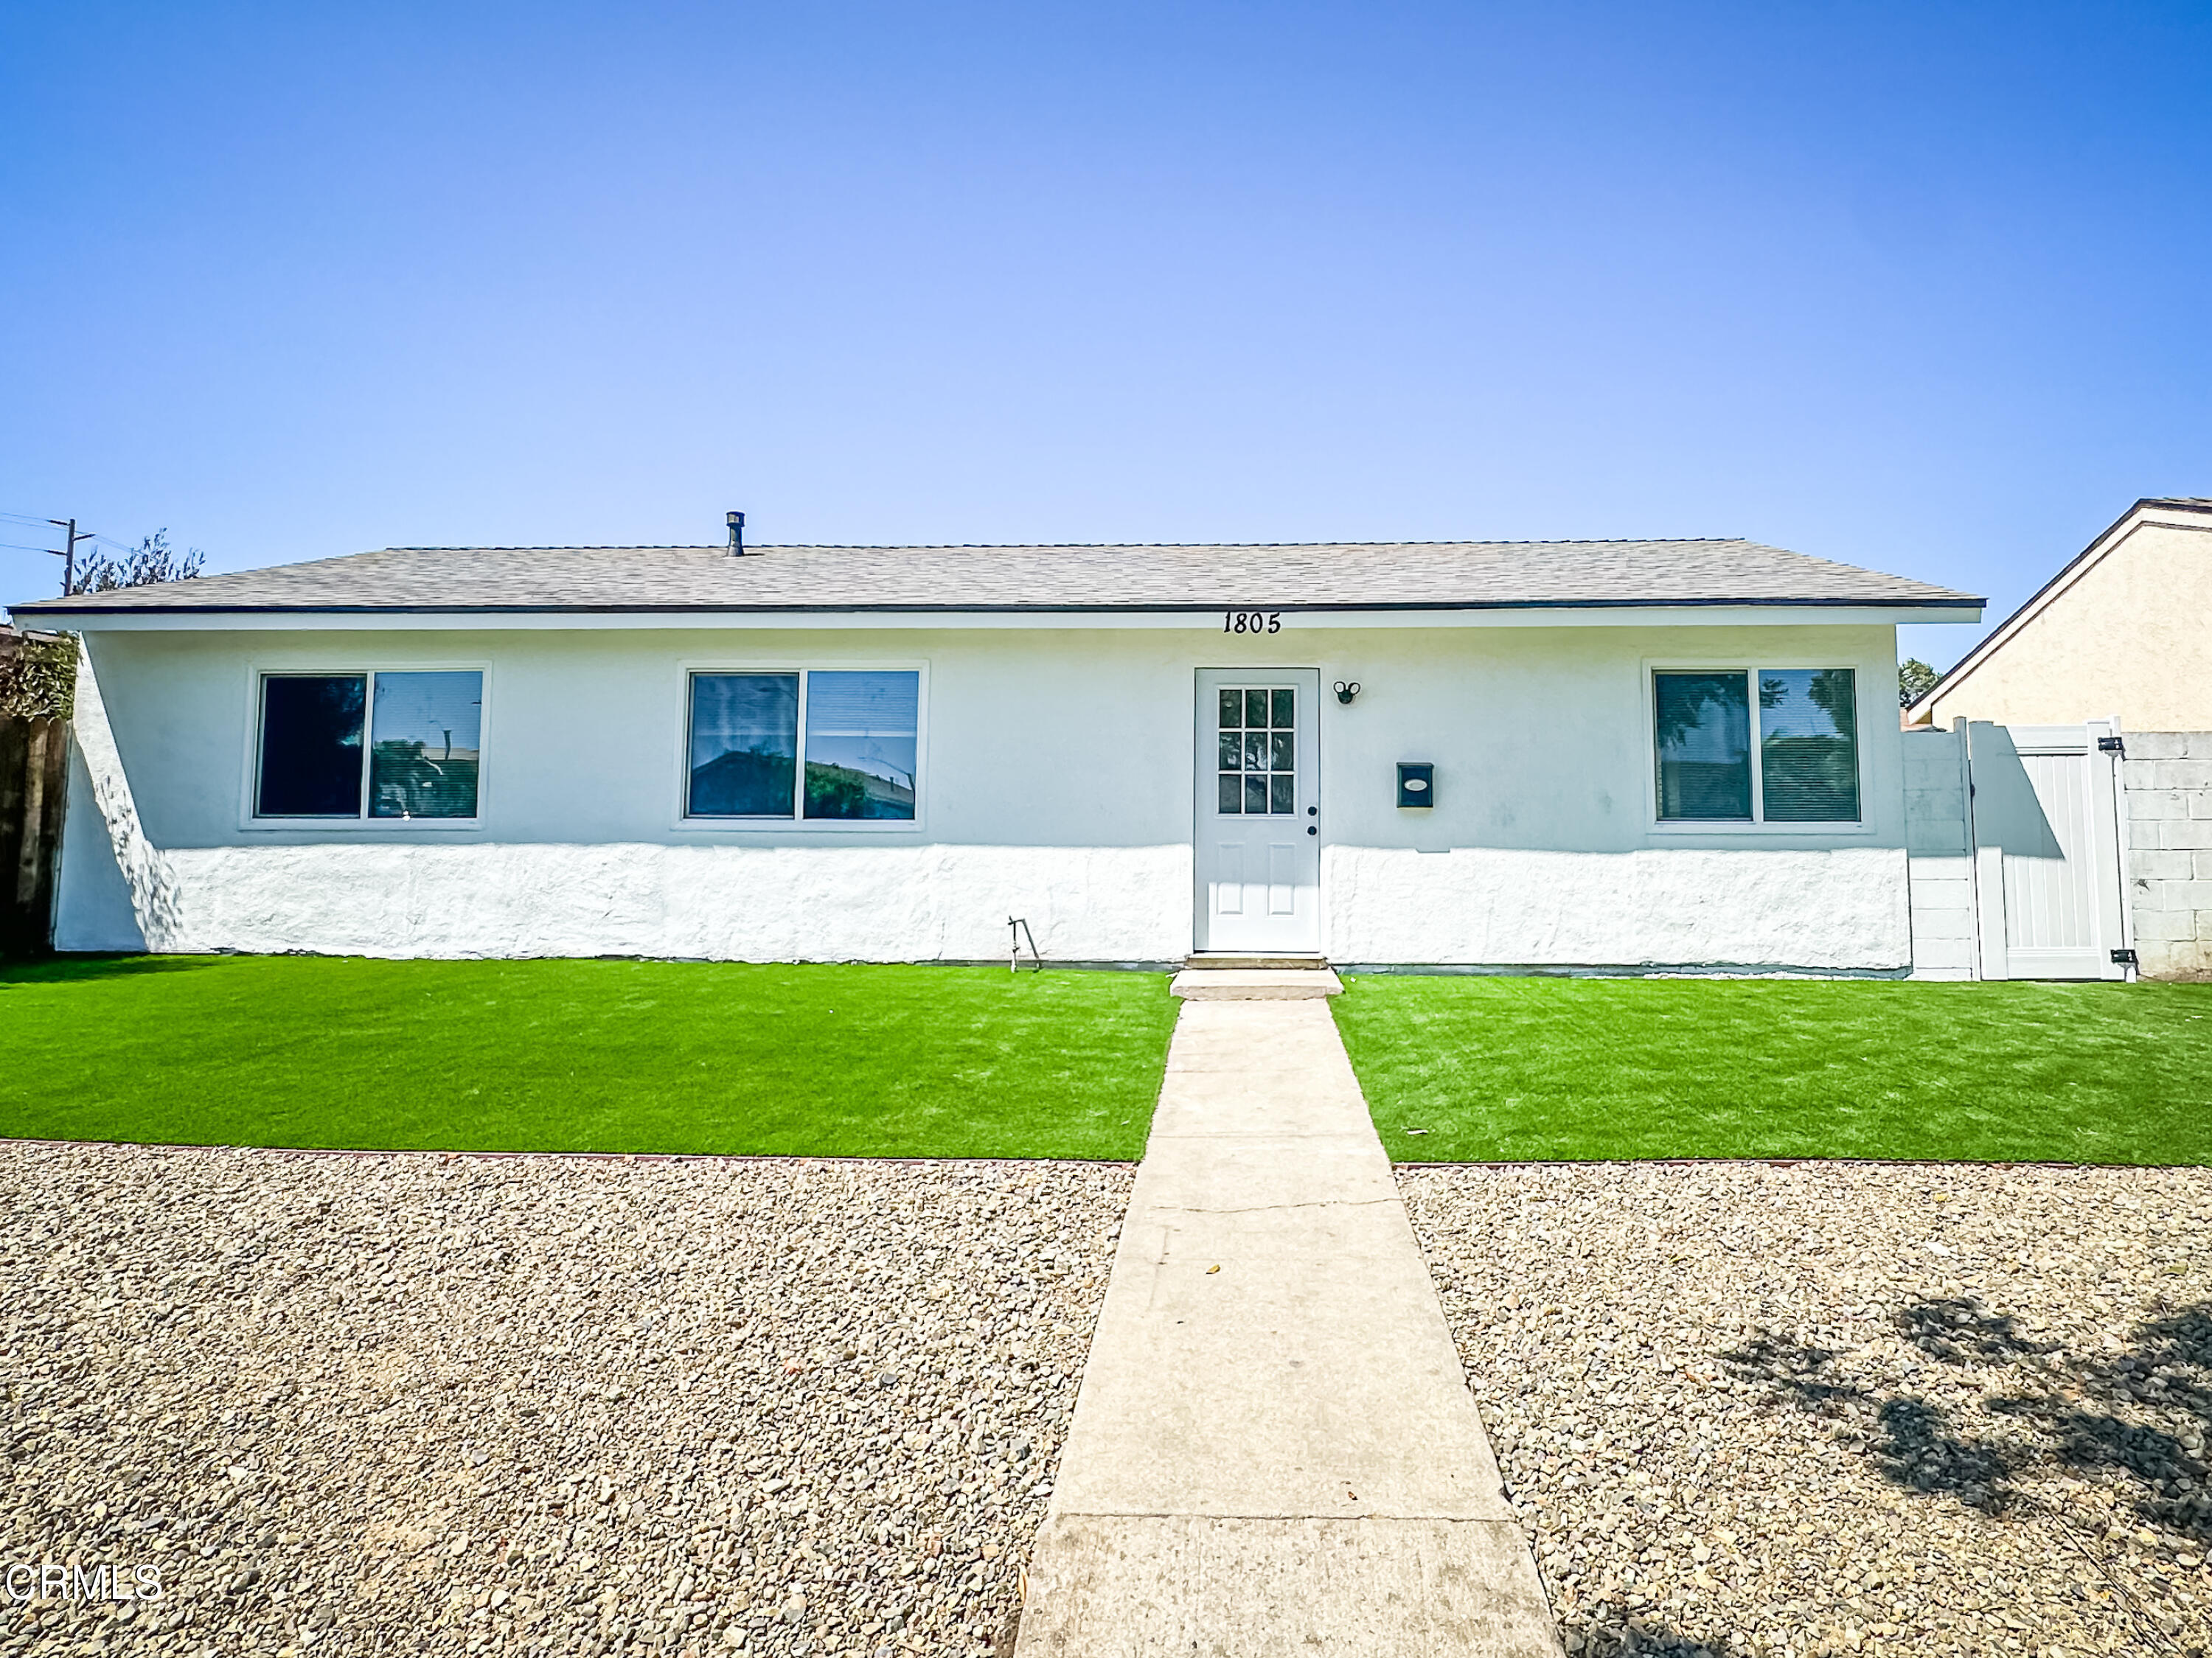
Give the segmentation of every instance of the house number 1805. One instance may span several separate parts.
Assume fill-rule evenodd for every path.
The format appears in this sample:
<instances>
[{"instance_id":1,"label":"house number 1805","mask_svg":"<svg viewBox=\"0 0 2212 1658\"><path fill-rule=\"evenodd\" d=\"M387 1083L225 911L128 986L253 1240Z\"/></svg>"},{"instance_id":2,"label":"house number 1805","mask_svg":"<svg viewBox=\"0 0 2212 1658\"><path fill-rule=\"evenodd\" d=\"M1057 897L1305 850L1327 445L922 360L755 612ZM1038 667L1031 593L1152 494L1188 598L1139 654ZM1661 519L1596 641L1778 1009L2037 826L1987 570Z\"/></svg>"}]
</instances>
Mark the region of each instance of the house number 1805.
<instances>
[{"instance_id":1,"label":"house number 1805","mask_svg":"<svg viewBox=\"0 0 2212 1658\"><path fill-rule=\"evenodd\" d=\"M1258 611L1231 610L1224 613L1224 633L1247 634L1273 634L1281 632L1281 613L1274 611L1263 612Z\"/></svg>"}]
</instances>

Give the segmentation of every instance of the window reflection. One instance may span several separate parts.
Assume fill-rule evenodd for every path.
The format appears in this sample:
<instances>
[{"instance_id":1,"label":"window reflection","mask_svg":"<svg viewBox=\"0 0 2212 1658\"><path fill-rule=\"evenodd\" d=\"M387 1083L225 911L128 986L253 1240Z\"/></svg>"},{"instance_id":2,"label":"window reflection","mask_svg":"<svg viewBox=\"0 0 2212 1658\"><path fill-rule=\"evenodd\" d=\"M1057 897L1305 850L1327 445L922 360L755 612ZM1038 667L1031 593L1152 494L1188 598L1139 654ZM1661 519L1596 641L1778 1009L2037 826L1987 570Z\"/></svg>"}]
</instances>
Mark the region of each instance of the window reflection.
<instances>
[{"instance_id":1,"label":"window reflection","mask_svg":"<svg viewBox=\"0 0 2212 1658\"><path fill-rule=\"evenodd\" d=\"M1856 745L1855 672L1850 669L1762 671L1759 675L1761 780L1765 817L1768 821L1851 822L1860 816Z\"/></svg>"},{"instance_id":2,"label":"window reflection","mask_svg":"<svg viewBox=\"0 0 2212 1658\"><path fill-rule=\"evenodd\" d=\"M808 819L912 820L915 814L915 769L917 751L918 674L910 671L816 671L807 675L805 815Z\"/></svg>"},{"instance_id":3,"label":"window reflection","mask_svg":"<svg viewBox=\"0 0 2212 1658\"><path fill-rule=\"evenodd\" d=\"M374 677L370 769L370 816L379 817L473 817L478 807L483 675L471 671L432 672L380 672Z\"/></svg>"},{"instance_id":4,"label":"window reflection","mask_svg":"<svg viewBox=\"0 0 2212 1658\"><path fill-rule=\"evenodd\" d=\"M1659 673L1655 676L1655 733L1658 756L1659 817L1663 819L1749 819L1752 815L1748 700L1746 675L1742 671Z\"/></svg>"},{"instance_id":5,"label":"window reflection","mask_svg":"<svg viewBox=\"0 0 2212 1658\"><path fill-rule=\"evenodd\" d=\"M799 674L699 674L692 681L689 812L692 816L793 817L798 746Z\"/></svg>"}]
</instances>

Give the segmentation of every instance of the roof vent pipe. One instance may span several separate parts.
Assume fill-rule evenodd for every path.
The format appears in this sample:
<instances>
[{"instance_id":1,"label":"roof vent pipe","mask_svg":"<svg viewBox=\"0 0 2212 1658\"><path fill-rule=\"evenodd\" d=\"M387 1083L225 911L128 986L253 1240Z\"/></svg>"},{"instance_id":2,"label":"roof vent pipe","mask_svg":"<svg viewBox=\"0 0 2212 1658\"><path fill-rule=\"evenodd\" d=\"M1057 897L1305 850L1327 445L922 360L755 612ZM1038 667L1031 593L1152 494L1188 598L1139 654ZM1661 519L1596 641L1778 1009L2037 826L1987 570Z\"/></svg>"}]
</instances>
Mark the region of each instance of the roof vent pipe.
<instances>
[{"instance_id":1,"label":"roof vent pipe","mask_svg":"<svg viewBox=\"0 0 2212 1658\"><path fill-rule=\"evenodd\" d=\"M745 556L744 543L744 513L738 511L729 511L726 514L729 541L729 554L732 556Z\"/></svg>"}]
</instances>

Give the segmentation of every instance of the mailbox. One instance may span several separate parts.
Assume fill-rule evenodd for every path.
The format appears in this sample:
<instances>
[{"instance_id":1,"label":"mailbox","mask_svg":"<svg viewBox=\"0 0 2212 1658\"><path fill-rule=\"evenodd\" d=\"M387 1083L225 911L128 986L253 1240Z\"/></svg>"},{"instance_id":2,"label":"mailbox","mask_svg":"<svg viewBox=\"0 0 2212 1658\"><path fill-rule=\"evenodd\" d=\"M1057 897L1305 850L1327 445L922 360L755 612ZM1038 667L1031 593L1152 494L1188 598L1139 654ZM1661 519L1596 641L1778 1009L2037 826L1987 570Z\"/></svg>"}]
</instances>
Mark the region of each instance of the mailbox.
<instances>
[{"instance_id":1,"label":"mailbox","mask_svg":"<svg viewBox=\"0 0 2212 1658\"><path fill-rule=\"evenodd\" d=\"M1434 791L1433 764L1426 762L1400 762L1397 767L1398 786L1397 804L1400 808L1427 808L1432 806Z\"/></svg>"}]
</instances>

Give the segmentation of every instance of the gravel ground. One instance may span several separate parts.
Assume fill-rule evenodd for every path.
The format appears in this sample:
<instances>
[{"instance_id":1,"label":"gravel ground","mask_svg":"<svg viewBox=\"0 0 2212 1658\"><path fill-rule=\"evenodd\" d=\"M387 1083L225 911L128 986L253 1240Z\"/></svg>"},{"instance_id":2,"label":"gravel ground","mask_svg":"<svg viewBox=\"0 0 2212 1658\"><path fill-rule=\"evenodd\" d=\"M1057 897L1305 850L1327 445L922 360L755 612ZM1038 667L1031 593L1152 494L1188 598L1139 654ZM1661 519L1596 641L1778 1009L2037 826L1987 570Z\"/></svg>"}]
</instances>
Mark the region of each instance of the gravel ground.
<instances>
[{"instance_id":1,"label":"gravel ground","mask_svg":"<svg viewBox=\"0 0 2212 1658\"><path fill-rule=\"evenodd\" d=\"M0 1653L229 1654L975 1654L1000 1646L1018 1603L1018 1576L1042 1512L1132 1176L1127 1166L984 1163L669 1162L38 1147L0 1147L0 1375L7 1391L0 1563L159 1568L159 1600L0 1599Z\"/></svg>"},{"instance_id":2,"label":"gravel ground","mask_svg":"<svg viewBox=\"0 0 2212 1658\"><path fill-rule=\"evenodd\" d=\"M2212 1424L2212 1275L2203 1251L2212 1213L2212 1171L1840 1165L1610 1165L1404 1169L1400 1182L1571 1653L2201 1654L2212 1649L2207 1430Z\"/></svg>"}]
</instances>

